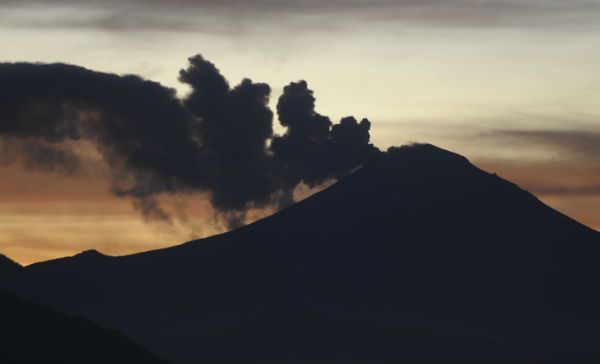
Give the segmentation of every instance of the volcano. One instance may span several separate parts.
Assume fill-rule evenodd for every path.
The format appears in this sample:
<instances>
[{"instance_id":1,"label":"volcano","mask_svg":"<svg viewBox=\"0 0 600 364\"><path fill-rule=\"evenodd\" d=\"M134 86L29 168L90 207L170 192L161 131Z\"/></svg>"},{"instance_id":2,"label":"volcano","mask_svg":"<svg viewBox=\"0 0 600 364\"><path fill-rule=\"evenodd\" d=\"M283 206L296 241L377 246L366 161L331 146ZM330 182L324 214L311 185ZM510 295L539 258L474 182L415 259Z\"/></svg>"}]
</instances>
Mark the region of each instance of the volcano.
<instances>
[{"instance_id":1,"label":"volcano","mask_svg":"<svg viewBox=\"0 0 600 364\"><path fill-rule=\"evenodd\" d=\"M385 155L324 190L272 216L227 233L165 249L119 257L106 256L95 251L24 267L2 286L17 295L118 330L160 356L172 361L230 359L294 361L315 359L348 360L600 360L600 290L596 287L600 271L600 234L543 204L535 196L494 174L481 171L464 157L428 144L390 149Z\"/></svg>"}]
</instances>

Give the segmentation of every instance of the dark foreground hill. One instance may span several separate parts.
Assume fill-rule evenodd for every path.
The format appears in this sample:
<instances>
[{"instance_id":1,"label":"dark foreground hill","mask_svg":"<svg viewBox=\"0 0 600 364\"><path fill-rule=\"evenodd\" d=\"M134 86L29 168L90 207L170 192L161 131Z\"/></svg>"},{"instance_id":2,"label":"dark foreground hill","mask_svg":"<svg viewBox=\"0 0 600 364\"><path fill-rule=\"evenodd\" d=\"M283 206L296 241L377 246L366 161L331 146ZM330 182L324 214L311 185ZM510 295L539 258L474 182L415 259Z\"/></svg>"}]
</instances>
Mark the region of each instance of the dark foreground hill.
<instances>
[{"instance_id":1,"label":"dark foreground hill","mask_svg":"<svg viewBox=\"0 0 600 364\"><path fill-rule=\"evenodd\" d=\"M483 172L460 156L427 144L393 150L379 161L366 166L331 187L275 215L229 233L165 249L122 257L109 257L93 251L72 257L28 266L6 287L22 296L91 319L105 326L117 328L167 359L211 359L224 352L243 355L245 359L346 358L341 350L360 351L361 357L376 359L443 359L447 360L480 359L598 359L600 334L600 291L596 285L600 272L600 234L551 209L529 193L495 175ZM247 343L264 339L261 350L248 350ZM308 318L301 320L290 319L300 307ZM318 334L320 324L326 325L331 335ZM329 343L303 345L313 339ZM269 348L268 341L275 341L280 349Z\"/></svg>"},{"instance_id":2,"label":"dark foreground hill","mask_svg":"<svg viewBox=\"0 0 600 364\"><path fill-rule=\"evenodd\" d=\"M101 328L87 319L70 317L59 313L54 310L35 304L25 302L0 290L0 363L7 363L143 363L164 363L160 359L115 331Z\"/></svg>"}]
</instances>

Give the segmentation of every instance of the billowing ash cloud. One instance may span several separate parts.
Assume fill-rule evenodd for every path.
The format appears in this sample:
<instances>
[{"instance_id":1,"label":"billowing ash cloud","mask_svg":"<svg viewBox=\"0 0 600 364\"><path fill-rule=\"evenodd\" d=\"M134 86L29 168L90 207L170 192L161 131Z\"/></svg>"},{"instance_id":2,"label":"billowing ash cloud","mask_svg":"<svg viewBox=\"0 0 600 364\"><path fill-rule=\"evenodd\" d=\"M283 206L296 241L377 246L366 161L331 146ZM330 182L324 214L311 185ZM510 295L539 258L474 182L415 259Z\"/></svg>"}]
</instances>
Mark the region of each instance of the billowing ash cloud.
<instances>
[{"instance_id":1,"label":"billowing ash cloud","mask_svg":"<svg viewBox=\"0 0 600 364\"><path fill-rule=\"evenodd\" d=\"M268 105L270 88L268 84L254 83L250 79L245 79L232 89L214 65L199 56L191 57L189 68L180 71L180 80L190 85L193 90L184 101L184 105L197 119L197 129L201 138L202 150L206 157L204 167L208 172L207 179L212 195L212 204L221 211L244 210L252 204L264 205L270 202L271 196L278 187L276 181L277 170L272 157L267 148L267 142L273 135L273 114Z\"/></svg>"},{"instance_id":2,"label":"billowing ash cloud","mask_svg":"<svg viewBox=\"0 0 600 364\"><path fill-rule=\"evenodd\" d=\"M154 201L154 196L160 193L176 191L187 187L204 188L206 178L200 145L194 141L194 131L187 113L173 91L153 82L146 81L136 76L120 76L96 72L79 67L61 64L35 64L18 63L0 65L0 133L3 137L3 155L4 163L22 157L29 166L50 170L60 168L66 160L71 167L77 165L77 156L65 147L63 142L84 139L93 142L111 167L111 188L114 193L121 196L132 196L137 200L136 205L150 218L165 218L165 214ZM18 146L20 151L10 146Z\"/></svg>"},{"instance_id":3,"label":"billowing ash cloud","mask_svg":"<svg viewBox=\"0 0 600 364\"><path fill-rule=\"evenodd\" d=\"M0 63L0 163L21 162L32 168L69 173L77 170L82 162L70 146L72 141L85 140L93 144L111 168L111 191L119 196L134 197L134 205L143 212L146 218L166 220L170 218L158 202L158 195L186 192L209 192L214 207L233 224L243 221L245 211L250 208L289 202L292 191L301 182L314 186L326 180L341 177L377 155L379 151L369 143L369 121L345 117L337 125L314 110L314 97L304 80L286 86L277 106L280 123L288 129L282 137L273 134L273 113L268 106L270 86L246 79L232 88L215 66L198 55L190 58L188 68L180 71L180 81L189 85L192 90L183 101L178 99L173 90L132 75L121 76L97 72L80 67L62 64Z\"/></svg>"},{"instance_id":4,"label":"billowing ash cloud","mask_svg":"<svg viewBox=\"0 0 600 364\"><path fill-rule=\"evenodd\" d=\"M304 81L292 83L285 87L277 105L277 110L280 122L287 130L283 136L276 136L272 142L272 150L284 168L283 183L288 190L302 181L311 186L319 185L326 179L340 177L352 169L366 162L379 152L369 141L370 122L365 118L359 123L352 117L344 117L339 124L333 125L328 117L318 114L315 110L315 99L312 92Z\"/></svg>"}]
</instances>

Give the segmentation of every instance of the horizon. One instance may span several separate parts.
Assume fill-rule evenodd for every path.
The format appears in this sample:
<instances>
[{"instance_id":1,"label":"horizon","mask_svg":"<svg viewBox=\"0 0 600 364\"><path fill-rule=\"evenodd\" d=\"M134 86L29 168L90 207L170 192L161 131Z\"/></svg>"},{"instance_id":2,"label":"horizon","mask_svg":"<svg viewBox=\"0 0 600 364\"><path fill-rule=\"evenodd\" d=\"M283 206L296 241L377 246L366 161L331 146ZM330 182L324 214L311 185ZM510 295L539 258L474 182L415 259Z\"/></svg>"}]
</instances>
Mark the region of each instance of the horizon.
<instances>
[{"instance_id":1,"label":"horizon","mask_svg":"<svg viewBox=\"0 0 600 364\"><path fill-rule=\"evenodd\" d=\"M3 255L21 266L26 267L38 263L42 263L56 259L74 257L81 254L89 252L95 252L104 256L117 257L123 257L131 255L169 248L199 240L210 238L218 235L225 234L238 228L234 228L232 229L226 229L223 231L218 231L213 234L190 239L177 242L173 245L161 246L144 250L134 251L123 254L109 254L98 249L92 248L80 251L67 255L54 257L49 259L26 263L19 262L0 252L0 255ZM323 190L335 185L337 181L329 184L324 184L315 189L303 191L304 192L299 194L298 199L294 204L300 202L306 198L319 193ZM253 224L259 221L278 213L278 210L271 213L262 213L257 216L253 216L244 226ZM412 148L430 145L429 143L414 143L401 146L403 148L407 147ZM491 172L484 170L469 160L470 163L476 168L481 169L484 173L496 174L495 172ZM441 151L453 153L452 151L446 150L433 145L435 147L440 149ZM497 176L505 180L507 180L499 175ZM585 225L575 219L579 223L585 226ZM347 176L341 179L344 179L351 176ZM564 215L569 218L572 216ZM361 170L362 166L357 170ZM512 183L512 181L508 180L507 181Z\"/></svg>"},{"instance_id":2,"label":"horizon","mask_svg":"<svg viewBox=\"0 0 600 364\"><path fill-rule=\"evenodd\" d=\"M210 1L181 1L177 7L167 7L159 2L139 0L126 1L98 0L83 3L64 0L3 2L0 6L0 36L6 46L0 62L67 63L100 72L137 75L176 90L176 100L184 100L193 88L178 80L178 71L186 67L187 58L199 53L216 66L233 87L246 77L271 85L268 107L273 113L272 125L277 136L286 132L277 115L276 104L288 82L306 80L316 99L315 112L329 117L334 124L347 115L371 120L370 141L380 149L415 142L431 143L466 156L475 165L520 185L553 208L599 231L600 227L600 149L600 78L594 78L600 46L596 40L600 31L600 1L480 1L423 2L399 1L354 2L335 1L325 4L304 0L283 3L276 1L235 1L226 6ZM109 172L101 157L88 145L75 145L98 162L69 175L12 160L0 160L0 252L23 264L72 255L91 248L112 256L166 247L229 229L210 202L210 190L171 194L165 208L182 211L170 226L141 216L129 197L117 197L110 192ZM247 222L268 215L277 208L266 204L242 217ZM306 186L300 186L296 199L311 193Z\"/></svg>"}]
</instances>

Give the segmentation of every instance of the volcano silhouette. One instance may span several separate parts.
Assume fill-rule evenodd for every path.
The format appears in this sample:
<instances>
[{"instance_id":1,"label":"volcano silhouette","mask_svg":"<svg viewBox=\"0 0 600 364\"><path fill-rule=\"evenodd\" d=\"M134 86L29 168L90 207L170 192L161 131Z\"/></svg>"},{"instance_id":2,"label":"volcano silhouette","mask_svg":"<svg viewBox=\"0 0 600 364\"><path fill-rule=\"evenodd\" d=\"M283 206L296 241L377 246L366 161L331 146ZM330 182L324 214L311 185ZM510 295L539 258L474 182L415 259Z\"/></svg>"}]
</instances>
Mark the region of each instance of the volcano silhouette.
<instances>
[{"instance_id":1,"label":"volcano silhouette","mask_svg":"<svg viewBox=\"0 0 600 364\"><path fill-rule=\"evenodd\" d=\"M116 328L159 355L173 361L213 359L277 360L286 361L314 359L355 360L599 360L600 292L596 285L600 272L600 234L546 206L534 196L497 176L480 170L458 155L427 144L395 149L332 186L268 218L224 234L164 249L121 257L106 256L94 251L25 267L4 286L21 297L85 317L107 327Z\"/></svg>"}]
</instances>

